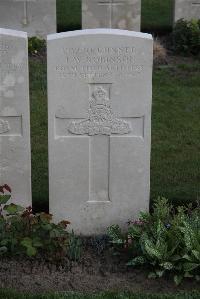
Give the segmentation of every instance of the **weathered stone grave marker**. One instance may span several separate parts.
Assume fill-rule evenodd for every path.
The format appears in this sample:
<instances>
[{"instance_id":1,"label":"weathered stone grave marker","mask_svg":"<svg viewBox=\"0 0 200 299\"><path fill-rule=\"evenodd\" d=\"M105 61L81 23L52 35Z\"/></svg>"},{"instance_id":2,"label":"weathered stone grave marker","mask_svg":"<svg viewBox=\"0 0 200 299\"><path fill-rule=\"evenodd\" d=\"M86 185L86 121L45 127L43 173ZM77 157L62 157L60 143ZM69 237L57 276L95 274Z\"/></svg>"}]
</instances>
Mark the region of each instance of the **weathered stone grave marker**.
<instances>
[{"instance_id":1,"label":"weathered stone grave marker","mask_svg":"<svg viewBox=\"0 0 200 299\"><path fill-rule=\"evenodd\" d=\"M23 16L21 21L22 25L26 26L29 24L28 13L29 15L28 7L28 3L32 2L36 2L36 0L14 0L17 2L22 2L23 4Z\"/></svg>"},{"instance_id":2,"label":"weathered stone grave marker","mask_svg":"<svg viewBox=\"0 0 200 299\"><path fill-rule=\"evenodd\" d=\"M148 210L149 198L150 138L151 115L152 40L151 35L121 30L105 29L95 29L51 35L48 38L48 75L49 117L49 144L50 210L54 215L56 220L67 219L72 222L73 229L78 233L87 234L104 233L109 224L116 223L123 225L130 219L137 217L139 210Z\"/></svg>"},{"instance_id":3,"label":"weathered stone grave marker","mask_svg":"<svg viewBox=\"0 0 200 299\"><path fill-rule=\"evenodd\" d=\"M56 32L56 0L0 0L0 26L5 28L16 29L22 30L27 32L29 36L37 36L45 39L47 34Z\"/></svg>"},{"instance_id":4,"label":"weathered stone grave marker","mask_svg":"<svg viewBox=\"0 0 200 299\"><path fill-rule=\"evenodd\" d=\"M103 28L114 28L125 29L129 30L140 31L141 7L141 0L82 0L82 29Z\"/></svg>"},{"instance_id":5,"label":"weathered stone grave marker","mask_svg":"<svg viewBox=\"0 0 200 299\"><path fill-rule=\"evenodd\" d=\"M109 6L107 7L109 11L109 19L108 17L109 26L107 27L112 28L114 28L113 22L114 14L114 8L117 6L121 6L125 5L125 2L119 1L121 2L118 2L114 0L109 0L111 1L107 0L109 1L99 1L98 4L100 6Z\"/></svg>"},{"instance_id":6,"label":"weathered stone grave marker","mask_svg":"<svg viewBox=\"0 0 200 299\"><path fill-rule=\"evenodd\" d=\"M0 185L7 184L12 188L12 193L13 201L26 207L26 206L31 205L31 168L30 145L30 134L29 89L28 56L28 50L27 33L5 29L0 29Z\"/></svg>"},{"instance_id":7,"label":"weathered stone grave marker","mask_svg":"<svg viewBox=\"0 0 200 299\"><path fill-rule=\"evenodd\" d=\"M200 0L174 0L174 20L175 22L180 19L182 18L187 20L196 19L200 19Z\"/></svg>"}]
</instances>

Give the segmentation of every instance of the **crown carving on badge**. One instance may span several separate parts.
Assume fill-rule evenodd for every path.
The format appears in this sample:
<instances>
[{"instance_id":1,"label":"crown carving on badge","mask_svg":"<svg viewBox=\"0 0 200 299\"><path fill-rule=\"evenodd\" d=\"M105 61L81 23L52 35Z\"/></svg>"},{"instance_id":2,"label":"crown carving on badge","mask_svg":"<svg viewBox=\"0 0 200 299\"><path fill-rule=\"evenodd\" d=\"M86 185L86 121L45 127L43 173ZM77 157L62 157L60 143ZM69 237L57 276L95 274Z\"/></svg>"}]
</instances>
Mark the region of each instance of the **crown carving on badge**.
<instances>
[{"instance_id":1,"label":"crown carving on badge","mask_svg":"<svg viewBox=\"0 0 200 299\"><path fill-rule=\"evenodd\" d=\"M92 94L92 97L90 101L90 105L91 107L94 106L99 106L99 105L101 106L110 107L110 99L109 99L107 91L102 87L96 87Z\"/></svg>"}]
</instances>

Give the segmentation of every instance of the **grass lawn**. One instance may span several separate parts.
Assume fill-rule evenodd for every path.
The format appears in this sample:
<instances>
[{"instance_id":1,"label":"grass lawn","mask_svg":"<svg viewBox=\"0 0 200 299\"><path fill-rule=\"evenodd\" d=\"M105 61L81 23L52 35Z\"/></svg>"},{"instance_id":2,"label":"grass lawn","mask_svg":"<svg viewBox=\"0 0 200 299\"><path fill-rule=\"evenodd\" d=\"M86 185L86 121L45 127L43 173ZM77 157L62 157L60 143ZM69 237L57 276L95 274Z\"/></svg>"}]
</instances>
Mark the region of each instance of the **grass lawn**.
<instances>
[{"instance_id":1,"label":"grass lawn","mask_svg":"<svg viewBox=\"0 0 200 299\"><path fill-rule=\"evenodd\" d=\"M200 64L184 64L174 67L165 67L159 70L154 70L153 83L153 100L152 123L152 150L151 173L151 199L161 195L168 197L175 202L185 202L198 199L200 192L200 140L199 136L200 132L199 127L200 103ZM31 115L32 143L32 168L33 190L33 202L40 208L48 205L48 173L47 150L47 103L46 80L46 64L32 58L30 63Z\"/></svg>"},{"instance_id":2,"label":"grass lawn","mask_svg":"<svg viewBox=\"0 0 200 299\"><path fill-rule=\"evenodd\" d=\"M142 31L147 32L156 32L161 33L171 31L173 19L173 0L141 0L142 2L141 21Z\"/></svg>"},{"instance_id":3,"label":"grass lawn","mask_svg":"<svg viewBox=\"0 0 200 299\"><path fill-rule=\"evenodd\" d=\"M173 4L173 0L142 0L142 27L143 31L149 31L161 32L170 31L172 22ZM61 32L61 31L76 30L81 28L81 0L57 0L57 15L58 31Z\"/></svg>"},{"instance_id":4,"label":"grass lawn","mask_svg":"<svg viewBox=\"0 0 200 299\"><path fill-rule=\"evenodd\" d=\"M32 183L33 203L33 207L36 202L38 210L46 210L48 207L48 147L48 126L47 103L47 86L46 67L46 63L43 63L34 59L30 59L30 88L31 110L31 141L32 163Z\"/></svg>"},{"instance_id":5,"label":"grass lawn","mask_svg":"<svg viewBox=\"0 0 200 299\"><path fill-rule=\"evenodd\" d=\"M19 294L12 292L8 291L0 290L0 298L3 299L199 299L200 293L195 291L190 293L181 293L172 295L172 294L165 295L159 294L160 295L144 294L125 294L107 293L96 295L89 294L84 295L80 295L75 293L68 294L66 293L51 295L31 295Z\"/></svg>"},{"instance_id":6,"label":"grass lawn","mask_svg":"<svg viewBox=\"0 0 200 299\"><path fill-rule=\"evenodd\" d=\"M154 71L153 82L152 133L152 151L151 174L151 198L155 198L160 194L174 201L181 203L199 198L200 192L200 137L199 139L200 129L199 119L200 111L200 84L200 65L186 65L182 64L174 68L167 68L160 70Z\"/></svg>"}]
</instances>

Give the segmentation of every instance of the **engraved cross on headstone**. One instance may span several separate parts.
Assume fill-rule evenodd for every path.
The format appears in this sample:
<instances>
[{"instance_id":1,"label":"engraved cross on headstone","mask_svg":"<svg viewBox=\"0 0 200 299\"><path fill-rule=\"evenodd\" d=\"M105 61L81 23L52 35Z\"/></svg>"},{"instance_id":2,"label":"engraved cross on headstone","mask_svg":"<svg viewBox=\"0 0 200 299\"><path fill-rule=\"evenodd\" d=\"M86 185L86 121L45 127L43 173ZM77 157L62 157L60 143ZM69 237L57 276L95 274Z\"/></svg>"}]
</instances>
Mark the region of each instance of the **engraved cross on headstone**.
<instances>
[{"instance_id":1,"label":"engraved cross on headstone","mask_svg":"<svg viewBox=\"0 0 200 299\"><path fill-rule=\"evenodd\" d=\"M22 115L18 115L14 113L9 114L11 115L0 115L0 137L5 136L22 136Z\"/></svg>"},{"instance_id":2,"label":"engraved cross on headstone","mask_svg":"<svg viewBox=\"0 0 200 299\"><path fill-rule=\"evenodd\" d=\"M110 182L109 183L110 169L110 137L118 135L119 136L125 135L139 137L143 137L143 117L121 118L116 117L112 109L109 93L111 84L89 84L90 94L88 116L86 119L74 119L68 120L64 117L60 117L56 114L56 119L60 121L61 119L65 121L64 131L57 128L57 136L58 138L66 136L85 135L89 135L89 202L110 202L109 188ZM135 120L134 127L132 129L132 121ZM137 135L137 130L135 127L139 127L139 134ZM135 132L132 132L134 128Z\"/></svg>"},{"instance_id":3,"label":"engraved cross on headstone","mask_svg":"<svg viewBox=\"0 0 200 299\"><path fill-rule=\"evenodd\" d=\"M31 2L36 2L36 0L14 0L17 2L23 2L23 14L22 25L27 26L29 24L28 13L28 3Z\"/></svg>"},{"instance_id":4,"label":"engraved cross on headstone","mask_svg":"<svg viewBox=\"0 0 200 299\"><path fill-rule=\"evenodd\" d=\"M116 6L120 6L124 5L124 2L123 1L111 0L103 0L99 2L98 5L103 6L107 6L109 10L109 28L113 28L113 23L114 9Z\"/></svg>"}]
</instances>

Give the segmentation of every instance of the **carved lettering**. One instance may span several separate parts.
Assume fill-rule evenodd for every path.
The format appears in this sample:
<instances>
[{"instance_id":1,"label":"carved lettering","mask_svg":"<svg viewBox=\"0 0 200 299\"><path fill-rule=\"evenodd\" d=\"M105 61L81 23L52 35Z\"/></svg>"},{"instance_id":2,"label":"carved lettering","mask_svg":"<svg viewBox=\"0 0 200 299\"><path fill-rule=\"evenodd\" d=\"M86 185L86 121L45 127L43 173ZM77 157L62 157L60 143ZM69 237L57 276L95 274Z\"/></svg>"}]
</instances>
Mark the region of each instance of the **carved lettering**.
<instances>
[{"instance_id":1,"label":"carved lettering","mask_svg":"<svg viewBox=\"0 0 200 299\"><path fill-rule=\"evenodd\" d=\"M71 54L75 55L82 54L93 54L97 55L102 54L134 54L135 52L135 48L133 47L98 47L96 48L63 48L63 52L67 55L71 55Z\"/></svg>"},{"instance_id":2,"label":"carved lettering","mask_svg":"<svg viewBox=\"0 0 200 299\"><path fill-rule=\"evenodd\" d=\"M124 75L128 77L134 77L140 74L143 70L143 65L135 65L135 54L136 50L135 47L121 46L119 47L99 47L89 48L85 47L75 48L62 48L64 56L63 63L56 65L55 68L58 77L63 78L69 77L74 78L85 78L89 77L104 78L114 75L120 77Z\"/></svg>"}]
</instances>

